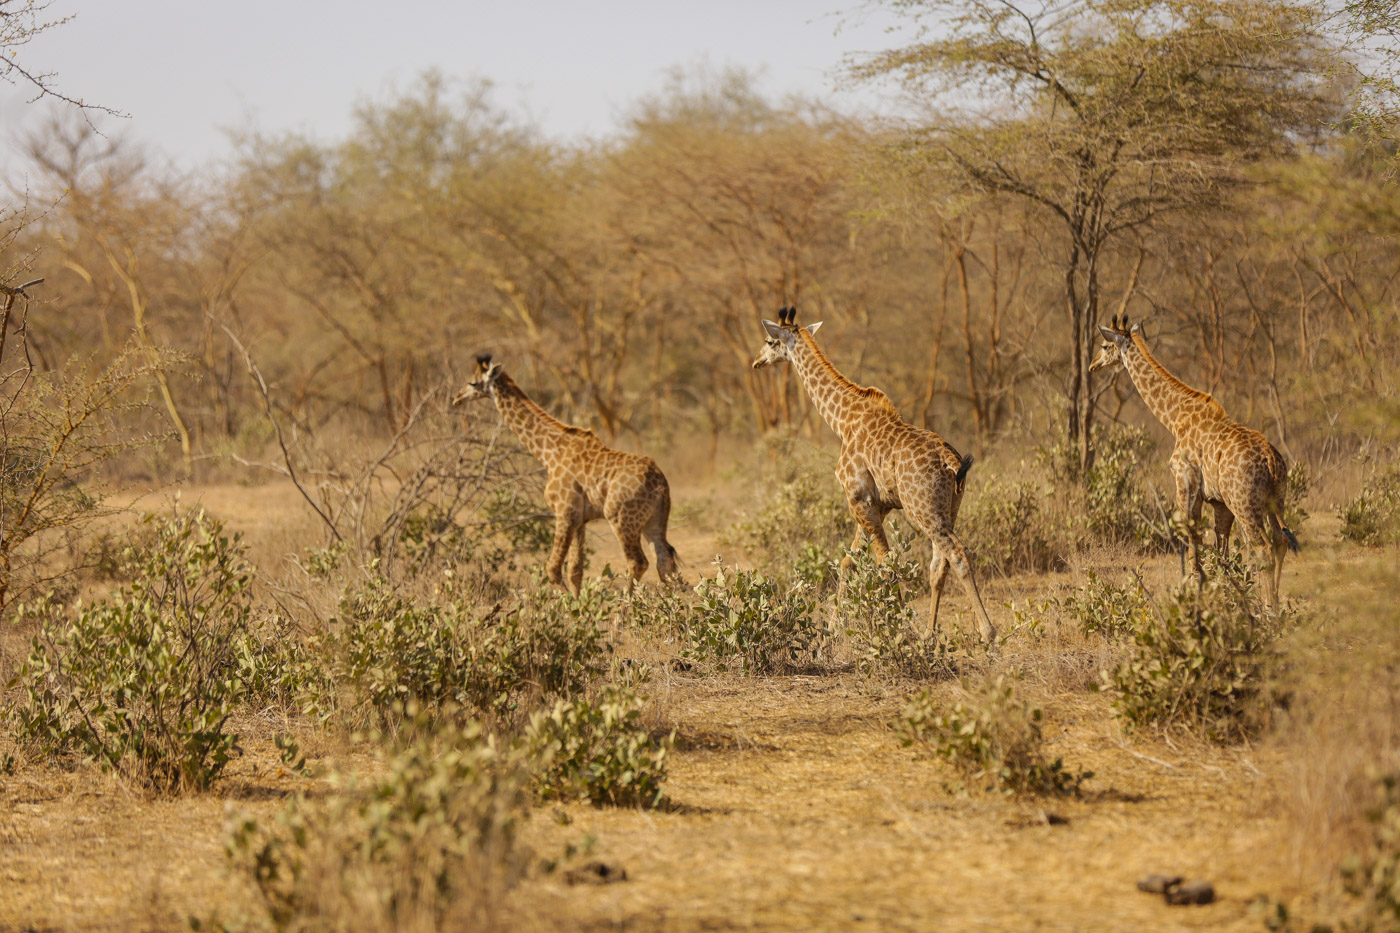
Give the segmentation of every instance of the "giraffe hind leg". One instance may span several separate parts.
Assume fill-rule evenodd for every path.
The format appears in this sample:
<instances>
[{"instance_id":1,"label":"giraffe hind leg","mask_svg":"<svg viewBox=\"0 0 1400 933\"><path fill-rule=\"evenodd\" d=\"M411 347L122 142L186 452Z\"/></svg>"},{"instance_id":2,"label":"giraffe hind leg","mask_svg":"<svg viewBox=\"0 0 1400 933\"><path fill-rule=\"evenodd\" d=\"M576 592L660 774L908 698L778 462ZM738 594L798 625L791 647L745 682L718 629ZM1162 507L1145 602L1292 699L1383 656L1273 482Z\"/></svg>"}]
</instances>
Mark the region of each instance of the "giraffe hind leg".
<instances>
[{"instance_id":1,"label":"giraffe hind leg","mask_svg":"<svg viewBox=\"0 0 1400 933\"><path fill-rule=\"evenodd\" d=\"M669 510L668 501L654 511L644 530L644 535L651 544L655 554L658 577L664 582L679 577L676 562L676 552L667 539L667 529Z\"/></svg>"}]
</instances>

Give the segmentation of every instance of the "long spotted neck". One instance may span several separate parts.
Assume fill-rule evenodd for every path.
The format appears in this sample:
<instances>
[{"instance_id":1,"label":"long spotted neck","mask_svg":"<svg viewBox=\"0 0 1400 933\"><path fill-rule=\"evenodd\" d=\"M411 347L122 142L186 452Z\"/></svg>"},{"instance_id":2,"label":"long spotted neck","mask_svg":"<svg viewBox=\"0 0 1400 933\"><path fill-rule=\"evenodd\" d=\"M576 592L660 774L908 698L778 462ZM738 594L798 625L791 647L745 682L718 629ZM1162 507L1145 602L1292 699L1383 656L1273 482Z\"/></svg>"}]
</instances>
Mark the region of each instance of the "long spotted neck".
<instances>
[{"instance_id":1,"label":"long spotted neck","mask_svg":"<svg viewBox=\"0 0 1400 933\"><path fill-rule=\"evenodd\" d=\"M820 350L811 334L799 328L796 342L789 354L804 389L830 427L844 440L853 426L852 415L864 407L861 403L868 400L865 392L839 372Z\"/></svg>"},{"instance_id":2,"label":"long spotted neck","mask_svg":"<svg viewBox=\"0 0 1400 933\"><path fill-rule=\"evenodd\" d=\"M1131 345L1123 350L1121 355L1134 385L1145 403L1162 424L1178 437L1182 434L1187 413L1199 409L1202 404L1219 407L1209 395L1189 387L1153 357L1140 334L1134 333L1131 337Z\"/></svg>"},{"instance_id":3,"label":"long spotted neck","mask_svg":"<svg viewBox=\"0 0 1400 933\"><path fill-rule=\"evenodd\" d=\"M508 375L501 373L496 380L492 396L496 406L504 421L513 431L533 456L542 461L554 448L568 427L550 415L530 399Z\"/></svg>"}]
</instances>

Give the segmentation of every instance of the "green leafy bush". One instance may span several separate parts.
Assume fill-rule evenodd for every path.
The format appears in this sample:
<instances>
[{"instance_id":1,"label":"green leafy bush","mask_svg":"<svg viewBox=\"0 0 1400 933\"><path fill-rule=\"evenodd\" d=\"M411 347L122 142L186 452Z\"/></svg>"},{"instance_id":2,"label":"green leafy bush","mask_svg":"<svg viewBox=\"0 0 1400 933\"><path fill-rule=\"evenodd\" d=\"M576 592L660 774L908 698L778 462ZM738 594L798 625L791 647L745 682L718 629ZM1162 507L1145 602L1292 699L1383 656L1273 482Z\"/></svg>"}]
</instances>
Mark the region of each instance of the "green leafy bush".
<instances>
[{"instance_id":1,"label":"green leafy bush","mask_svg":"<svg viewBox=\"0 0 1400 933\"><path fill-rule=\"evenodd\" d=\"M304 637L298 627L281 615L257 619L234 643L236 675L245 688L244 702L284 711L297 710L322 721L333 711L336 700L336 689L324 642L320 636Z\"/></svg>"},{"instance_id":2,"label":"green leafy bush","mask_svg":"<svg viewBox=\"0 0 1400 933\"><path fill-rule=\"evenodd\" d=\"M1372 475L1357 495L1345 503L1338 513L1342 522L1341 535L1346 539L1369 546L1381 546L1400 543L1400 466L1392 466L1389 470Z\"/></svg>"},{"instance_id":3,"label":"green leafy bush","mask_svg":"<svg viewBox=\"0 0 1400 933\"><path fill-rule=\"evenodd\" d=\"M656 806L661 802L673 737L654 738L641 726L642 699L628 687L608 686L596 697L557 701L551 709L534 713L525 734L525 744L543 765L536 777L536 789L543 799L579 799L596 804Z\"/></svg>"},{"instance_id":4,"label":"green leafy bush","mask_svg":"<svg viewBox=\"0 0 1400 933\"><path fill-rule=\"evenodd\" d=\"M959 536L969 545L969 554L980 573L995 572L1003 574L1043 572L1063 567L1068 552L1060 525L1046 510L1046 496L1042 487L1030 482L992 483L968 495L960 515Z\"/></svg>"},{"instance_id":5,"label":"green leafy bush","mask_svg":"<svg viewBox=\"0 0 1400 933\"><path fill-rule=\"evenodd\" d=\"M45 599L20 607L18 613L42 626L13 683L23 695L6 713L19 744L50 760L82 755L164 793L206 787L219 776L237 745L237 735L228 730L228 719L247 691L238 674L237 647L248 634L252 612L252 574L238 536L228 537L220 523L196 511L157 523L154 540L129 552L123 559L134 575L131 583L102 602L68 608Z\"/></svg>"},{"instance_id":6,"label":"green leafy bush","mask_svg":"<svg viewBox=\"0 0 1400 933\"><path fill-rule=\"evenodd\" d=\"M499 905L499 894L521 876L525 864L515 842L527 799L527 770L517 753L502 753L477 724L414 729L414 739L386 761L385 775L366 786L343 778L345 792L322 804L295 797L272 822L245 815L237 820L225 845L230 867L257 889L262 922L278 929L407 929L482 928ZM422 713L408 715L423 726Z\"/></svg>"},{"instance_id":7,"label":"green leafy bush","mask_svg":"<svg viewBox=\"0 0 1400 933\"><path fill-rule=\"evenodd\" d=\"M720 539L723 543L739 547L742 553L767 576L800 581L819 588L835 582L834 560L853 537L855 528L842 490L832 475L833 462L789 433L777 433L767 438L766 465L754 487L760 497L752 510Z\"/></svg>"},{"instance_id":8,"label":"green leafy bush","mask_svg":"<svg viewBox=\"0 0 1400 933\"><path fill-rule=\"evenodd\" d=\"M1179 585L1163 603L1141 617L1133 635L1129 657L1113 671L1104 673L1104 685L1115 694L1114 706L1121 718L1131 725L1187 729L1217 742L1235 741L1255 734L1263 727L1270 705L1266 681L1270 656L1271 633L1261 616L1250 588L1239 583L1248 570L1241 564L1202 585L1192 581Z\"/></svg>"},{"instance_id":9,"label":"green leafy bush","mask_svg":"<svg viewBox=\"0 0 1400 933\"><path fill-rule=\"evenodd\" d=\"M607 649L600 627L607 618L609 593L598 583L587 585L578 597L552 587L533 587L511 605L500 604L485 614L463 600L424 604L395 590L381 579L350 594L342 602L334 648L339 679L354 691L354 709L371 712L382 721L393 720L398 710L411 701L430 708L457 707L501 717L520 713L540 697L572 697L582 692L603 668Z\"/></svg>"},{"instance_id":10,"label":"green leafy bush","mask_svg":"<svg viewBox=\"0 0 1400 933\"><path fill-rule=\"evenodd\" d=\"M1077 794L1091 772L1072 773L1061 760L1047 761L1042 732L1043 711L1016 697L1013 684L1000 674L971 693L964 682L966 697L944 708L927 688L911 698L894 727L903 745L921 747L953 764L968 780L985 783L985 789L1010 794Z\"/></svg>"},{"instance_id":11,"label":"green leafy bush","mask_svg":"<svg viewBox=\"0 0 1400 933\"><path fill-rule=\"evenodd\" d=\"M877 564L867 549L853 554L836 606L838 621L849 639L857 668L866 675L885 674L923 678L946 676L953 671L948 641L938 638L924 638L915 631L914 613L901 591L901 583L920 577L922 568L893 549L882 564Z\"/></svg>"},{"instance_id":12,"label":"green leafy bush","mask_svg":"<svg viewBox=\"0 0 1400 933\"><path fill-rule=\"evenodd\" d=\"M1098 635L1115 640L1131 636L1146 625L1153 610L1146 593L1138 583L1130 587L1119 586L1089 570L1087 584L1061 599L1050 600L1049 606L1057 608L1077 624L1085 635Z\"/></svg>"},{"instance_id":13,"label":"green leafy bush","mask_svg":"<svg viewBox=\"0 0 1400 933\"><path fill-rule=\"evenodd\" d=\"M1364 921L1355 928L1363 930L1392 931L1400 928L1400 777L1394 774L1385 774L1377 782L1375 803L1365 814L1373 827L1371 844L1367 852L1349 858L1342 866L1342 877L1347 893L1363 901Z\"/></svg>"},{"instance_id":14,"label":"green leafy bush","mask_svg":"<svg viewBox=\"0 0 1400 933\"><path fill-rule=\"evenodd\" d=\"M816 606L810 585L799 582L787 590L774 579L753 571L726 570L722 565L714 578L702 580L695 589L698 597L681 619L682 656L698 661L724 664L737 663L743 673L766 674L806 669L819 659L827 631L811 617Z\"/></svg>"}]
</instances>

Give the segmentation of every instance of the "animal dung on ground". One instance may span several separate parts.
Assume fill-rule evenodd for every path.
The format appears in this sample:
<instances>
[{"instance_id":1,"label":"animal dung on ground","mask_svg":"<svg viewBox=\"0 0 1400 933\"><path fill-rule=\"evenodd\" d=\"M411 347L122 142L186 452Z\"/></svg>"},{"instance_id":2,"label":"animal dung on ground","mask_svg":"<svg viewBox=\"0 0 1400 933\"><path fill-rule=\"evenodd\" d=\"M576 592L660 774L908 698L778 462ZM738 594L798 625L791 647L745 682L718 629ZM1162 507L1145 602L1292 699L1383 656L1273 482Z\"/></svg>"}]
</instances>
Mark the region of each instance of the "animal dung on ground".
<instances>
[{"instance_id":1,"label":"animal dung on ground","mask_svg":"<svg viewBox=\"0 0 1400 933\"><path fill-rule=\"evenodd\" d=\"M569 870L564 873L564 879L569 885L586 884L601 885L629 880L625 868L618 865L611 865L601 861L594 860L588 862L581 866Z\"/></svg>"},{"instance_id":2,"label":"animal dung on ground","mask_svg":"<svg viewBox=\"0 0 1400 933\"><path fill-rule=\"evenodd\" d=\"M1167 904L1175 906L1205 904L1213 903L1215 896L1213 885L1205 881L1195 881L1183 883L1184 879L1178 875L1152 874L1137 881L1137 888L1145 893L1162 894Z\"/></svg>"}]
</instances>

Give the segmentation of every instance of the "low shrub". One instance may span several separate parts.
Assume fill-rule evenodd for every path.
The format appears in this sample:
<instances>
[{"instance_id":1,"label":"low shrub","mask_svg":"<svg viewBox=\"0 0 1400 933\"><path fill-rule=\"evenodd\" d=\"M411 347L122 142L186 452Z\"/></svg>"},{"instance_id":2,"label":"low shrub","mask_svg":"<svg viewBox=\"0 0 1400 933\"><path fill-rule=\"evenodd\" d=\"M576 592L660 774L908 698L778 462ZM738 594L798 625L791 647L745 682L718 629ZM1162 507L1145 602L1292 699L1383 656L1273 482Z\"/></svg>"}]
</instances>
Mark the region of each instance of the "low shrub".
<instances>
[{"instance_id":1,"label":"low shrub","mask_svg":"<svg viewBox=\"0 0 1400 933\"><path fill-rule=\"evenodd\" d=\"M1371 844L1366 852L1352 856L1343 864L1341 872L1344 885L1350 895L1361 900L1363 912L1361 922L1347 929L1390 931L1400 929L1400 777L1394 774L1385 774L1376 781L1376 797L1374 805L1367 810L1366 816L1372 828Z\"/></svg>"},{"instance_id":2,"label":"low shrub","mask_svg":"<svg viewBox=\"0 0 1400 933\"><path fill-rule=\"evenodd\" d=\"M745 674L772 674L806 669L818 661L828 633L813 617L815 602L811 585L799 582L786 589L775 579L754 571L727 569L721 565L715 577L703 580L695 589L698 597L681 618L682 656L696 661L737 666Z\"/></svg>"},{"instance_id":3,"label":"low shrub","mask_svg":"<svg viewBox=\"0 0 1400 933\"><path fill-rule=\"evenodd\" d=\"M914 612L901 592L902 584L922 576L922 567L892 549L883 563L877 564L867 548L854 554L836 603L837 621L849 639L856 669L867 675L881 674L922 678L947 676L953 671L948 642L942 639L922 637L915 629Z\"/></svg>"},{"instance_id":4,"label":"low shrub","mask_svg":"<svg viewBox=\"0 0 1400 933\"><path fill-rule=\"evenodd\" d=\"M766 438L765 465L753 486L759 497L752 509L746 511L743 519L720 537L723 544L737 547L765 576L800 581L819 588L835 583L834 560L852 539L855 529L843 492L831 473L835 463L789 433L778 432Z\"/></svg>"},{"instance_id":5,"label":"low shrub","mask_svg":"<svg viewBox=\"0 0 1400 933\"><path fill-rule=\"evenodd\" d=\"M596 697L556 701L552 708L534 713L525 733L525 744L542 764L534 782L542 799L579 799L595 804L657 806L662 799L673 736L654 738L641 724L642 698L628 687L607 686Z\"/></svg>"},{"instance_id":6,"label":"low shrub","mask_svg":"<svg viewBox=\"0 0 1400 933\"><path fill-rule=\"evenodd\" d=\"M1346 502L1339 511L1342 524L1341 532L1342 537L1360 544L1376 547L1400 543L1400 464L1381 472L1373 474L1356 496Z\"/></svg>"},{"instance_id":7,"label":"low shrub","mask_svg":"<svg viewBox=\"0 0 1400 933\"><path fill-rule=\"evenodd\" d=\"M1016 697L1013 683L1000 675L971 692L964 681L965 697L948 707L938 702L927 688L909 700L894 728L905 747L918 746L953 764L968 781L983 782L986 790L1010 794L1079 794L1083 781L1093 776L1091 772L1074 773L1066 768L1061 760L1048 761L1044 751L1041 710Z\"/></svg>"},{"instance_id":8,"label":"low shrub","mask_svg":"<svg viewBox=\"0 0 1400 933\"><path fill-rule=\"evenodd\" d=\"M501 603L484 614L462 599L425 603L399 593L381 579L349 594L341 603L334 646L338 678L354 691L353 708L360 713L371 713L384 723L409 701L435 710L451 706L498 717L521 714L542 697L573 697L583 692L604 668L607 647L600 628L608 616L610 595L599 583L588 584L577 597L553 587L534 586L508 606Z\"/></svg>"},{"instance_id":9,"label":"low shrub","mask_svg":"<svg viewBox=\"0 0 1400 933\"><path fill-rule=\"evenodd\" d=\"M23 695L6 712L18 743L44 758L63 760L78 754L163 793L205 788L220 776L239 738L228 729L228 719L247 691L237 674L236 647L248 632L252 611L252 571L238 536L228 537L220 523L196 511L158 522L153 543L131 550L123 559L134 575L131 583L100 603L65 607L45 598L18 608L16 614L38 622L41 630L12 683Z\"/></svg>"},{"instance_id":10,"label":"low shrub","mask_svg":"<svg viewBox=\"0 0 1400 933\"><path fill-rule=\"evenodd\" d=\"M1132 637L1129 657L1103 677L1104 686L1114 694L1114 707L1128 725L1186 729L1214 741L1231 742L1259 733L1266 720L1272 702L1267 689L1272 633L1261 615L1251 587L1240 583L1249 573L1243 562L1222 567L1211 581L1203 585L1190 581L1180 585L1150 612L1142 614Z\"/></svg>"},{"instance_id":11,"label":"low shrub","mask_svg":"<svg viewBox=\"0 0 1400 933\"><path fill-rule=\"evenodd\" d=\"M1100 636L1113 640L1130 637L1146 625L1153 610L1145 590L1137 583L1131 586L1120 586L1090 570L1087 584L1062 598L1050 600L1048 605L1060 611L1077 625L1086 636Z\"/></svg>"},{"instance_id":12,"label":"low shrub","mask_svg":"<svg viewBox=\"0 0 1400 933\"><path fill-rule=\"evenodd\" d=\"M998 483L994 482L967 497L960 515L958 534L963 541L973 543L968 552L979 573L1039 573L1063 567L1069 553L1061 527L1046 510L1047 497L1043 488L1032 482Z\"/></svg>"},{"instance_id":13,"label":"low shrub","mask_svg":"<svg viewBox=\"0 0 1400 933\"><path fill-rule=\"evenodd\" d=\"M251 882L258 894L259 915L250 919L258 926L297 930L490 928L501 910L500 895L522 875L526 863L516 844L516 833L528 800L527 769L517 753L503 753L476 723L425 729L423 717L410 709L408 719L417 719L411 742L385 761L385 775L367 785L343 778L344 793L322 804L295 797L271 822L244 815L234 823L225 846L233 873Z\"/></svg>"}]
</instances>

